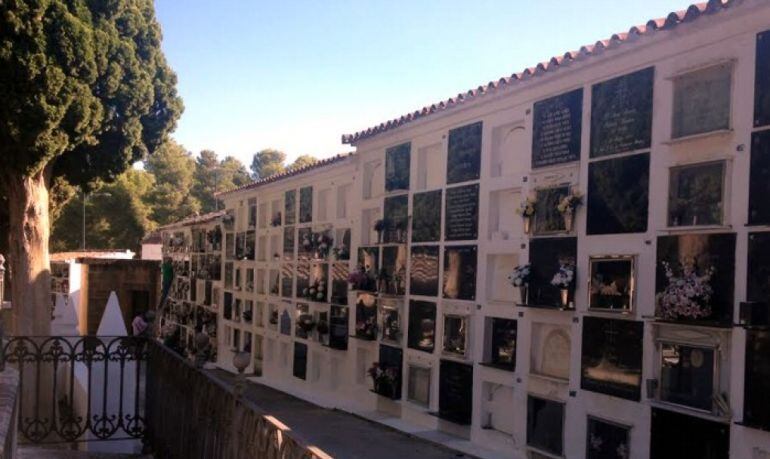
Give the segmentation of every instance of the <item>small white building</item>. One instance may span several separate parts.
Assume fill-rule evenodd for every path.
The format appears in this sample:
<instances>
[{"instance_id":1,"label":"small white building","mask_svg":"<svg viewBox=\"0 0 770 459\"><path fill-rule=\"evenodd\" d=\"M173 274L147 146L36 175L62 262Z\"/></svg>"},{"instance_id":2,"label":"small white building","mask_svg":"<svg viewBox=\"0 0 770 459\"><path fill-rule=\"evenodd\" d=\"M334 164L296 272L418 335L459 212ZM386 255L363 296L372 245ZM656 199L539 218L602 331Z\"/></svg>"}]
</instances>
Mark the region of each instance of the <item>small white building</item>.
<instances>
[{"instance_id":1,"label":"small white building","mask_svg":"<svg viewBox=\"0 0 770 459\"><path fill-rule=\"evenodd\" d=\"M758 0L710 1L640 26L375 127L342 138L358 151L218 195L225 203L223 282L218 313L219 365L229 369L233 350L250 350L259 381L327 406L339 407L485 457L576 458L762 458L770 455L770 208L763 200L770 192L770 2ZM510 284L513 269L527 266L526 291Z\"/></svg>"}]
</instances>

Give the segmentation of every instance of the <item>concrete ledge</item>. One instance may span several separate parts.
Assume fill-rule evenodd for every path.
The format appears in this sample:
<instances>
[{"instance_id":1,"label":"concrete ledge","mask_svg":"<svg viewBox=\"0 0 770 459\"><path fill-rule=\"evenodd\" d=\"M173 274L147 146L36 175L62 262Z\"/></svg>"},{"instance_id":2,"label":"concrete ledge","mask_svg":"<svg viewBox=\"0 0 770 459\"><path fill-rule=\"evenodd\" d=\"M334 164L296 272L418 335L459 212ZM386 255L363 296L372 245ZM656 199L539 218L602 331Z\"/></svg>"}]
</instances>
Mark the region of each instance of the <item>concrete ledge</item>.
<instances>
[{"instance_id":1,"label":"concrete ledge","mask_svg":"<svg viewBox=\"0 0 770 459\"><path fill-rule=\"evenodd\" d=\"M19 386L19 374L17 370L7 366L0 374L0 458L5 459L11 459L16 457L17 433L17 423L18 415L17 411Z\"/></svg>"}]
</instances>

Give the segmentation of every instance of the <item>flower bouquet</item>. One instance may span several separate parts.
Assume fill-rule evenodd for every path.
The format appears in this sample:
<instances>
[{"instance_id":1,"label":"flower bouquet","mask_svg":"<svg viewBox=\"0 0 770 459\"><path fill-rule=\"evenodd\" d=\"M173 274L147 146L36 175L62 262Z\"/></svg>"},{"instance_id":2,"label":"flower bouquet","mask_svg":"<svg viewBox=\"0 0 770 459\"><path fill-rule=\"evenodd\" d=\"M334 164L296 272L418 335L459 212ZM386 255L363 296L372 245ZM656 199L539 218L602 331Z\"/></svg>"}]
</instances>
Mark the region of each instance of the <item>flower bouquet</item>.
<instances>
[{"instance_id":1,"label":"flower bouquet","mask_svg":"<svg viewBox=\"0 0 770 459\"><path fill-rule=\"evenodd\" d=\"M577 208L583 204L583 194L576 190L572 190L569 194L561 198L561 199L557 206L557 210L562 214L565 224L565 229L567 232L571 231L574 218L574 214Z\"/></svg>"},{"instance_id":2,"label":"flower bouquet","mask_svg":"<svg viewBox=\"0 0 770 459\"><path fill-rule=\"evenodd\" d=\"M518 207L515 212L523 218L524 228L524 233L529 234L531 226L531 221L536 211L536 207L535 206L537 201L534 199L529 197L520 203L519 208Z\"/></svg>"},{"instance_id":3,"label":"flower bouquet","mask_svg":"<svg viewBox=\"0 0 770 459\"><path fill-rule=\"evenodd\" d=\"M317 280L307 288L303 289L303 296L311 301L323 302L326 297L326 283L325 279L320 279L322 280Z\"/></svg>"},{"instance_id":4,"label":"flower bouquet","mask_svg":"<svg viewBox=\"0 0 770 459\"><path fill-rule=\"evenodd\" d=\"M561 305L565 308L569 307L569 294L575 279L575 266L571 263L562 263L557 272L553 277L550 284L560 289L561 293Z\"/></svg>"},{"instance_id":5,"label":"flower bouquet","mask_svg":"<svg viewBox=\"0 0 770 459\"><path fill-rule=\"evenodd\" d=\"M363 339L372 340L376 339L377 328L376 319L375 315L356 322L356 336Z\"/></svg>"},{"instance_id":6,"label":"flower bouquet","mask_svg":"<svg viewBox=\"0 0 770 459\"><path fill-rule=\"evenodd\" d=\"M379 364L379 362L374 362L368 370L368 374L372 378L374 387L374 392L381 395L391 398L396 398L396 383L398 376L398 370L394 367L384 367Z\"/></svg>"},{"instance_id":7,"label":"flower bouquet","mask_svg":"<svg viewBox=\"0 0 770 459\"><path fill-rule=\"evenodd\" d=\"M319 259L326 259L333 244L333 239L325 232L312 233L312 246L314 253L314 258Z\"/></svg>"},{"instance_id":8,"label":"flower bouquet","mask_svg":"<svg viewBox=\"0 0 770 459\"><path fill-rule=\"evenodd\" d=\"M699 274L694 263L685 263L680 266L681 273L676 273L669 263L662 262L668 283L663 292L657 294L656 298L661 316L667 320L671 320L683 318L690 319L696 319L708 317L712 312L709 302L714 293L710 283L715 271L715 267L710 267L704 273Z\"/></svg>"},{"instance_id":9,"label":"flower bouquet","mask_svg":"<svg viewBox=\"0 0 770 459\"><path fill-rule=\"evenodd\" d=\"M519 288L521 297L520 298L522 304L526 304L527 298L527 291L531 273L531 264L526 264L515 267L512 272L508 275L508 279L512 286Z\"/></svg>"}]
</instances>

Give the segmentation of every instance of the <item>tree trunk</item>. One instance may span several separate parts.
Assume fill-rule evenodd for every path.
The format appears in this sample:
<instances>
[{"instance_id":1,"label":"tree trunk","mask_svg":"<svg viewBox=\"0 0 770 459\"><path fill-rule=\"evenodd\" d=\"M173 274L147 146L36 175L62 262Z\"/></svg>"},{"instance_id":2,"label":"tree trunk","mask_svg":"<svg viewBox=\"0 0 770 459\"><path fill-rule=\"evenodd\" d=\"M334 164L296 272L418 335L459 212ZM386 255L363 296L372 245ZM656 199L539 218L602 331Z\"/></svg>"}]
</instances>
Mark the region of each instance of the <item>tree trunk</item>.
<instances>
[{"instance_id":1,"label":"tree trunk","mask_svg":"<svg viewBox=\"0 0 770 459\"><path fill-rule=\"evenodd\" d=\"M49 217L48 172L44 170L30 177L6 176L5 187L8 200L9 252L7 258L12 277L11 287L12 293L12 331L14 335L31 336L42 336L50 334L51 309L50 281L50 266L48 249L50 228Z\"/></svg>"}]
</instances>

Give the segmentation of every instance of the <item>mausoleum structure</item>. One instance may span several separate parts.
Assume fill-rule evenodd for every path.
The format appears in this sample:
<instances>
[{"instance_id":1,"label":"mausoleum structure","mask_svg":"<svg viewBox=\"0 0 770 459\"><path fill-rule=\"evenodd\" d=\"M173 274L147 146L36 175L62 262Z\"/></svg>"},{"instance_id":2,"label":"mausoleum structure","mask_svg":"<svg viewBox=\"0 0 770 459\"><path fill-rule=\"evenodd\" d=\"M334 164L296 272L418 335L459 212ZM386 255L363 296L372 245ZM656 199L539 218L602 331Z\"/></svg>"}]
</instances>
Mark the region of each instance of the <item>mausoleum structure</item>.
<instances>
[{"instance_id":1,"label":"mausoleum structure","mask_svg":"<svg viewBox=\"0 0 770 459\"><path fill-rule=\"evenodd\" d=\"M770 456L770 236L770 90L770 3L759 0L714 1L674 13L378 126L342 138L357 151L218 195L227 207L221 225L221 286L211 279L218 324L218 365L231 370L232 351L249 351L258 381L324 405L356 412L411 432L436 432L436 439L455 438L453 446L508 457L553 458L762 458ZM163 241L176 240L179 229L166 229ZM199 270L190 258L191 277Z\"/></svg>"}]
</instances>

